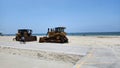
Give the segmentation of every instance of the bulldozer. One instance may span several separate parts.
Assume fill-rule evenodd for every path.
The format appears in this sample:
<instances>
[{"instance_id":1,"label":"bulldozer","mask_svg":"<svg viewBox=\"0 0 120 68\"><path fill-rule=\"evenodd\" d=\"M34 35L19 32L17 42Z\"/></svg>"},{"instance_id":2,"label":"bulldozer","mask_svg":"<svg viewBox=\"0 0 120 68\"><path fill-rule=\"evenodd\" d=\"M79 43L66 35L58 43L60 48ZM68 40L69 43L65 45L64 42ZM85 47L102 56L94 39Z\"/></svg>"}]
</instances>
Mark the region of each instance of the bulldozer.
<instances>
[{"instance_id":1,"label":"bulldozer","mask_svg":"<svg viewBox=\"0 0 120 68\"><path fill-rule=\"evenodd\" d=\"M13 38L17 41L21 41L21 38L24 37L24 41L37 41L37 37L36 36L32 36L32 30L30 29L18 29L18 33L17 33L15 38Z\"/></svg>"},{"instance_id":2,"label":"bulldozer","mask_svg":"<svg viewBox=\"0 0 120 68\"><path fill-rule=\"evenodd\" d=\"M65 27L57 27L55 28L48 28L48 31L45 37L40 37L39 42L41 43L45 42L54 43L68 43L68 38L66 36L66 32L64 32Z\"/></svg>"}]
</instances>

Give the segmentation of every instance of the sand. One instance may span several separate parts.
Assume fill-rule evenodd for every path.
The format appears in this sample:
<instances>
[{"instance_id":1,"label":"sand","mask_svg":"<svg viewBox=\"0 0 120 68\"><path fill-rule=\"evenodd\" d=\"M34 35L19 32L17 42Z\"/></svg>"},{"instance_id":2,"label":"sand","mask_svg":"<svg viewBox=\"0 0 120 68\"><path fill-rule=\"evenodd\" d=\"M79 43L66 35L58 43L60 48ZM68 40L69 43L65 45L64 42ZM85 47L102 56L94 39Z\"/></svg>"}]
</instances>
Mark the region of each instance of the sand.
<instances>
[{"instance_id":1,"label":"sand","mask_svg":"<svg viewBox=\"0 0 120 68\"><path fill-rule=\"evenodd\" d=\"M69 63L60 61L52 61L40 60L32 58L25 57L16 55L12 55L0 53L0 68L61 68L65 67L66 68L72 68L73 65Z\"/></svg>"},{"instance_id":2,"label":"sand","mask_svg":"<svg viewBox=\"0 0 120 68\"><path fill-rule=\"evenodd\" d=\"M95 65L94 67L88 66L90 65L83 64L81 63L82 59L84 61L84 59L83 58L89 57L89 53L93 50L95 50L95 54L94 51L91 53L93 53L95 57L99 55L102 56L106 55L106 51L111 57L110 57L112 60L114 57L117 59L114 59L116 61L113 61L114 63L118 60L120 59L120 53L119 55L120 49L120 36L68 36L69 42L69 43L62 44L54 43L38 43L39 39L39 35L38 37L38 41L30 42L26 42L26 44L20 44L20 42L15 41L11 40L15 37L13 36L0 36L0 68L35 68L74 68L81 68L76 66L82 64L83 68L89 68L89 67L93 68L98 65ZM91 62L95 61L99 61L98 60L97 58L96 60L92 58ZM104 61L108 63L110 61ZM88 62L88 60L87 60L84 62ZM110 58L108 56L106 57ZM120 64L115 64L118 65ZM111 55L112 53L113 55ZM115 56L113 56L114 54ZM106 60L105 58L104 60ZM120 62L119 60L118 62ZM109 64L108 67L109 68Z\"/></svg>"}]
</instances>

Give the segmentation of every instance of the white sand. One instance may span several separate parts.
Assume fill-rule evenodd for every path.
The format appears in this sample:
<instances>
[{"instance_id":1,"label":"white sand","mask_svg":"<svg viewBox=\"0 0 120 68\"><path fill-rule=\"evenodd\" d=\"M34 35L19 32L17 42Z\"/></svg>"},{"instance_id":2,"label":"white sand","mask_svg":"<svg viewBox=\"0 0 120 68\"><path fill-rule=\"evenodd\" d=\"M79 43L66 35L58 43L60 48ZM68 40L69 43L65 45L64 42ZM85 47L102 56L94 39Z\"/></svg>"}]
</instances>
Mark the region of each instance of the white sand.
<instances>
[{"instance_id":1,"label":"white sand","mask_svg":"<svg viewBox=\"0 0 120 68\"><path fill-rule=\"evenodd\" d=\"M62 67L68 68L72 68L73 64L65 62L59 61L52 61L40 60L32 58L25 57L16 55L12 55L0 53L0 68L64 68Z\"/></svg>"},{"instance_id":2,"label":"white sand","mask_svg":"<svg viewBox=\"0 0 120 68\"><path fill-rule=\"evenodd\" d=\"M110 46L116 45L120 45L120 36L69 36L70 42L69 44L73 46L74 45L75 45L82 46L80 45L85 46L108 46L112 45Z\"/></svg>"},{"instance_id":3,"label":"white sand","mask_svg":"<svg viewBox=\"0 0 120 68\"><path fill-rule=\"evenodd\" d=\"M76 47L76 45L81 46L94 46L92 45L99 46L97 45L102 46L115 45L120 45L120 36L68 36L69 42L68 44L62 44L65 45L73 45L71 46L75 45ZM11 43L15 43L15 41L13 42L12 38L13 40L14 36L0 36L0 43L4 42L8 43L6 42ZM36 44L34 43L38 44L39 38L40 36L37 37L37 42L32 43L34 42L30 43L33 44L31 43Z\"/></svg>"},{"instance_id":4,"label":"white sand","mask_svg":"<svg viewBox=\"0 0 120 68\"><path fill-rule=\"evenodd\" d=\"M81 59L81 56L85 56L89 51L92 48L108 48L113 50L116 54L119 59L120 57L120 53L119 55L120 49L120 36L68 36L69 42L69 43L62 44L54 43L38 43L39 39L39 37L38 36L38 41L32 42L26 42L26 44L20 44L20 42L15 41L11 40L15 37L13 36L0 36L0 68L42 68L72 68L73 64L71 64ZM38 57L36 58L35 58L38 53L42 53L42 54L38 56L43 56L39 58L43 58L42 60L38 59ZM37 50L44 51L46 52L42 52L34 51L31 50ZM20 50L18 49L29 49L29 50ZM49 61L43 60L43 59L47 59ZM15 55L10 55L10 54L14 54ZM54 61L51 61L52 59ZM45 62L46 64L46 65L44 64ZM28 51L30 50L32 51ZM46 56L47 54L47 58ZM51 60L49 60L50 58ZM24 63L25 61L25 65ZM18 60L19 59L21 60ZM9 67L10 66L12 67Z\"/></svg>"}]
</instances>

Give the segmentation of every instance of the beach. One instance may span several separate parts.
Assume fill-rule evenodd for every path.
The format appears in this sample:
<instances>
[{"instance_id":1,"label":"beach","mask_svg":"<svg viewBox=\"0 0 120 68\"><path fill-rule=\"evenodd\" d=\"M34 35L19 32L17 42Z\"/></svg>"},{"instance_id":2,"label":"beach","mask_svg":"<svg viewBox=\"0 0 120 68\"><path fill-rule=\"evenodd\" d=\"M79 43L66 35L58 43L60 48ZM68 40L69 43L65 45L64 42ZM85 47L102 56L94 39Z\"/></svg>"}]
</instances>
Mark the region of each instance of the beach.
<instances>
[{"instance_id":1,"label":"beach","mask_svg":"<svg viewBox=\"0 0 120 68\"><path fill-rule=\"evenodd\" d=\"M41 36L37 36L37 41L30 42L26 42L26 44L19 44L21 43L17 41L13 41L13 38L16 36L0 36L0 68L37 68L119 68L120 64L120 36L67 36L69 40L69 42L64 44L54 43L39 43L39 37Z\"/></svg>"}]
</instances>

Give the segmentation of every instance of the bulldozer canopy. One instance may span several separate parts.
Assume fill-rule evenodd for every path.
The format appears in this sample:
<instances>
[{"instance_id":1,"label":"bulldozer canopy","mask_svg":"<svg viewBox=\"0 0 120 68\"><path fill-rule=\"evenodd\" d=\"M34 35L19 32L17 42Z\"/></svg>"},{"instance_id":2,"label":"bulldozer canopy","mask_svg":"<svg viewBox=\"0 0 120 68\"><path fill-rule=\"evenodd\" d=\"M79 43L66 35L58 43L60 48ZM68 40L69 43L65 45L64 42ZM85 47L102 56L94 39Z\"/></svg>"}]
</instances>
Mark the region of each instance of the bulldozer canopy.
<instances>
[{"instance_id":1,"label":"bulldozer canopy","mask_svg":"<svg viewBox=\"0 0 120 68\"><path fill-rule=\"evenodd\" d=\"M32 30L30 29L18 29L18 32L32 32Z\"/></svg>"}]
</instances>

